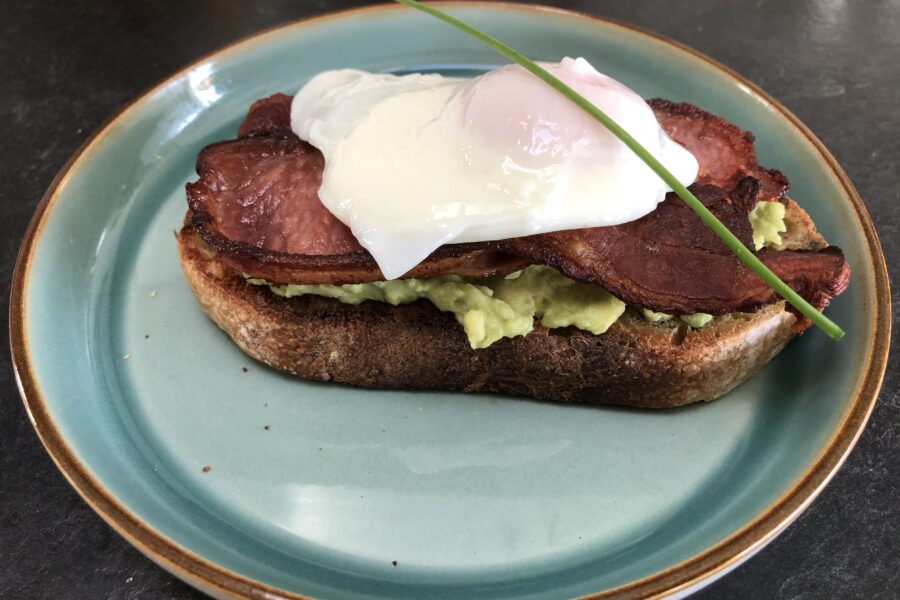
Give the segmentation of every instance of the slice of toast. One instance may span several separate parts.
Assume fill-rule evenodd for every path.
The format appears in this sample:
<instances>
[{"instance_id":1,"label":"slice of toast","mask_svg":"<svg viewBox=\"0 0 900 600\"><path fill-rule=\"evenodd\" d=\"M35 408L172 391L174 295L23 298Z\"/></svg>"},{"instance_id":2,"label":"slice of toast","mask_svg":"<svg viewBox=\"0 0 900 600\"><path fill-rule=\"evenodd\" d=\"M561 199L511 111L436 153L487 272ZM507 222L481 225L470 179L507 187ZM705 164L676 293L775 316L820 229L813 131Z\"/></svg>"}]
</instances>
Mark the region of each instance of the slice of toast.
<instances>
[{"instance_id":1,"label":"slice of toast","mask_svg":"<svg viewBox=\"0 0 900 600\"><path fill-rule=\"evenodd\" d=\"M371 388L459 390L469 392L494 392L556 401L622 405L650 408L671 407L719 398L763 367L794 335L790 329L797 319L780 302L753 313L735 313L717 318L697 331L678 320L652 324L630 308L604 335L594 335L571 327L549 330L539 325L529 335L503 339L485 349L473 350L455 319L424 300L398 307L374 301L351 306L332 299L308 295L287 299L272 294L266 287L246 284L242 275L226 268L187 225L178 236L181 264L193 292L208 315L249 355L277 369L308 379L337 382ZM826 246L805 211L788 200L782 248L814 249Z\"/></svg>"}]
</instances>

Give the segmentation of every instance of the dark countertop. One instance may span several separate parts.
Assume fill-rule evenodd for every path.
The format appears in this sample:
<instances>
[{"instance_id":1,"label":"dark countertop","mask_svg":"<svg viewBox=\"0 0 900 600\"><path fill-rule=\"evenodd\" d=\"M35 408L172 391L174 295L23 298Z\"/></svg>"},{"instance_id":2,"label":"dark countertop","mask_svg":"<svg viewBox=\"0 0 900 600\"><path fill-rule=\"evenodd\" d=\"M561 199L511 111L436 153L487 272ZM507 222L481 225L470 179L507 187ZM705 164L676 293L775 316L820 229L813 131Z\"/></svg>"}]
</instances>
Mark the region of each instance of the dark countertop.
<instances>
[{"instance_id":1,"label":"dark countertop","mask_svg":"<svg viewBox=\"0 0 900 600\"><path fill-rule=\"evenodd\" d=\"M3 136L0 165L0 313L6 330L8 288L19 242L37 201L70 154L103 122L129 100L182 65L233 40L286 21L362 2L221 0L104 2L44 0L7 6L0 28L0 108ZM900 1L784 0L694 0L690 2L599 0L550 3L631 22L688 44L731 67L763 87L809 125L842 164L864 198L881 238L893 280L900 272L900 187L897 183L900 160L900 36ZM700 598L895 598L900 588L900 371L894 362L889 368L879 402L855 450L829 486L797 522L752 560L696 596ZM203 597L146 559L104 524L68 485L39 444L20 401L5 343L0 361L0 598L199 598ZM898 356L895 335L892 357Z\"/></svg>"}]
</instances>

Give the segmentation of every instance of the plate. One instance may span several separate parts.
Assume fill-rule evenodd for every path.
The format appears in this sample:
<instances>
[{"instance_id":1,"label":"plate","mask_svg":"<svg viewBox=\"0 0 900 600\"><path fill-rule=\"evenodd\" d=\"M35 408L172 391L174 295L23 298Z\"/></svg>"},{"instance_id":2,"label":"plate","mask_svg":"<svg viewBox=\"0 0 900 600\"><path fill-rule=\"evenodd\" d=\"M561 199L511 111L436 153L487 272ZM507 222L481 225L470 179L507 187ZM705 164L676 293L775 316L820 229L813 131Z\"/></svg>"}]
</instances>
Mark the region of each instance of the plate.
<instances>
[{"instance_id":1,"label":"plate","mask_svg":"<svg viewBox=\"0 0 900 600\"><path fill-rule=\"evenodd\" d=\"M11 341L23 397L39 435L58 466L89 504L121 534L160 565L216 596L373 598L529 598L684 593L722 574L761 547L803 510L843 461L867 420L885 367L890 327L888 288L883 256L867 213L848 179L826 150L798 120L746 80L683 46L626 26L560 10L513 5L454 3L446 8L539 60L579 54L644 95L692 101L756 133L761 163L782 169L792 181L792 193L832 242L843 247L854 272L850 290L836 300L828 313L849 332L838 344L811 330L749 382L715 403L660 412L559 405L484 395L371 391L293 380L250 360L204 316L180 274L173 235L185 211L184 183L192 178L196 152L210 142L231 137L250 102L278 91L292 92L319 70L349 66L377 71L436 71L466 75L500 63L496 55L449 27L403 7L383 6L327 15L265 32L200 60L146 93L109 122L73 157L47 191L22 245L12 290Z\"/></svg>"}]
</instances>

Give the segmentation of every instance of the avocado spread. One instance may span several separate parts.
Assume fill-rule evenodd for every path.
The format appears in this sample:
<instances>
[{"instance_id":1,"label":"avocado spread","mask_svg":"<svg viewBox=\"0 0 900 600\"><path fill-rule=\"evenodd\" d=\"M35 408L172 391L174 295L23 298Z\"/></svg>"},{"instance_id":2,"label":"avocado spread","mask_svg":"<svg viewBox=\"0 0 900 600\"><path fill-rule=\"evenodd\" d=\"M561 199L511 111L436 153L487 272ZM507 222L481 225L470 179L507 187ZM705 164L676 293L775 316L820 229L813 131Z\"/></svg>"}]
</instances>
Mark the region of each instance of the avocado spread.
<instances>
[{"instance_id":1,"label":"avocado spread","mask_svg":"<svg viewBox=\"0 0 900 600\"><path fill-rule=\"evenodd\" d=\"M702 328L713 319L712 315L705 313L695 313L688 315L680 315L678 318L685 323L694 328ZM665 313L653 311L646 308L640 308L640 312L645 319L651 322L664 322L672 319L673 315Z\"/></svg>"},{"instance_id":2,"label":"avocado spread","mask_svg":"<svg viewBox=\"0 0 900 600\"><path fill-rule=\"evenodd\" d=\"M546 266L534 265L505 277L488 278L477 283L455 276L442 276L425 279L408 279L344 285L296 285L268 286L275 294L285 297L312 294L336 299L354 305L371 299L396 305L409 303L426 298L442 311L452 313L464 329L473 348L485 348L501 338L525 335L532 331L535 317L547 328L574 326L598 335L604 332L624 313L625 304L598 286L575 281ZM247 282L256 285L269 285L265 280L249 278Z\"/></svg>"},{"instance_id":3,"label":"avocado spread","mask_svg":"<svg viewBox=\"0 0 900 600\"><path fill-rule=\"evenodd\" d=\"M786 231L785 216L785 206L779 202L769 201L757 202L756 207L749 213L753 234L753 239L755 250L759 250L768 245L772 246L781 244L781 233Z\"/></svg>"},{"instance_id":4,"label":"avocado spread","mask_svg":"<svg viewBox=\"0 0 900 600\"><path fill-rule=\"evenodd\" d=\"M451 275L422 279L407 279L343 285L270 285L266 280L248 277L247 282L254 285L268 285L273 293L287 298L303 295L316 295L336 299L347 304L359 304L366 301L379 301L398 306L426 298L442 311L452 313L464 329L472 348L486 348L501 338L525 335L532 331L535 318L547 329L573 326L594 334L604 333L625 311L626 304L597 285L578 282L547 266L533 265L509 275L474 281ZM786 230L784 222L785 207L777 202L760 202L750 214L755 248L782 243L779 233ZM713 319L711 314L698 313L678 317L693 328L701 328ZM673 316L641 308L640 312L648 321L657 322L670 320Z\"/></svg>"}]
</instances>

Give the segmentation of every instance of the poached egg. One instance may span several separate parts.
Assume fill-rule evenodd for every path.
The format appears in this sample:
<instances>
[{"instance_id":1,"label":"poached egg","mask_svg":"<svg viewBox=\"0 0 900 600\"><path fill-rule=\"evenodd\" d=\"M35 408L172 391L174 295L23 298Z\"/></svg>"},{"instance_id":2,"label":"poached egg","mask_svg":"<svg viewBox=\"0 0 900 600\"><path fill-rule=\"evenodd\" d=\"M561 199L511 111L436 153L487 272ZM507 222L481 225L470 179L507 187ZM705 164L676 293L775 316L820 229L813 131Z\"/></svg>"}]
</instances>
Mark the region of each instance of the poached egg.
<instances>
[{"instance_id":1,"label":"poached egg","mask_svg":"<svg viewBox=\"0 0 900 600\"><path fill-rule=\"evenodd\" d=\"M319 196L326 208L347 226L375 259L386 279L399 278L443 244L496 240L570 229L614 225L637 219L651 212L671 189L605 127L554 89L517 65L508 65L467 81L434 74L388 75L348 69L326 71L311 79L295 96L291 110L291 130L324 153L325 165ZM559 63L540 64L616 121L686 185L693 183L699 169L695 157L663 133L650 107L639 95L621 83L595 70L586 60L566 58Z\"/></svg>"}]
</instances>

